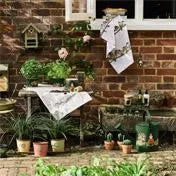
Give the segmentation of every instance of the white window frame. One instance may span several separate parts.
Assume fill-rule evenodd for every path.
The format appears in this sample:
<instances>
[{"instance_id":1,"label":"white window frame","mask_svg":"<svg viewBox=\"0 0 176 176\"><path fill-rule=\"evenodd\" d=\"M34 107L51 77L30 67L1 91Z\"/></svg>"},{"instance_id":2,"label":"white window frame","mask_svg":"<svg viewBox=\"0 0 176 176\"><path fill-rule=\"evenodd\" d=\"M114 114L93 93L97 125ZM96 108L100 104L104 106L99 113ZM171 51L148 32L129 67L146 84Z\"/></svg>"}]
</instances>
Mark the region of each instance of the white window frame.
<instances>
[{"instance_id":1,"label":"white window frame","mask_svg":"<svg viewBox=\"0 0 176 176\"><path fill-rule=\"evenodd\" d=\"M144 4L144 0L135 0L135 18L133 19L125 19L125 22L126 20L128 30L163 30L167 31L172 30L176 30L176 19L143 19L143 13L144 7L143 9ZM72 0L65 0L66 17L66 21L71 21L86 20L90 17L95 18L96 14L96 0L87 0L87 13L72 13ZM92 29L95 30L99 30L101 25L103 21L103 19L95 19L95 20L91 22Z\"/></svg>"},{"instance_id":2,"label":"white window frame","mask_svg":"<svg viewBox=\"0 0 176 176\"><path fill-rule=\"evenodd\" d=\"M68 21L75 21L88 20L89 18L90 17L95 18L96 10L96 0L87 0L87 13L72 13L72 0L65 0L65 20Z\"/></svg>"}]
</instances>

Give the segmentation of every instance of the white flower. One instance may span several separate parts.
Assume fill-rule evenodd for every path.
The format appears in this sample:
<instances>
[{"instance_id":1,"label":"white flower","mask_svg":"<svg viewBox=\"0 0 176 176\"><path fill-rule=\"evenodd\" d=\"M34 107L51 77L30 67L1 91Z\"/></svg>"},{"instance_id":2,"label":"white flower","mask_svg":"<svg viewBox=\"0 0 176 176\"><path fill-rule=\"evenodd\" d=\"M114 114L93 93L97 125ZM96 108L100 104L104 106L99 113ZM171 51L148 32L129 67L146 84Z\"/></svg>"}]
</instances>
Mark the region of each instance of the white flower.
<instances>
[{"instance_id":1,"label":"white flower","mask_svg":"<svg viewBox=\"0 0 176 176\"><path fill-rule=\"evenodd\" d=\"M61 59L65 59L68 55L68 50L67 52L66 48L60 48L62 49L58 50L58 54Z\"/></svg>"},{"instance_id":2,"label":"white flower","mask_svg":"<svg viewBox=\"0 0 176 176\"><path fill-rule=\"evenodd\" d=\"M90 35L86 35L83 37L83 41L84 43L88 42L92 39Z\"/></svg>"}]
</instances>

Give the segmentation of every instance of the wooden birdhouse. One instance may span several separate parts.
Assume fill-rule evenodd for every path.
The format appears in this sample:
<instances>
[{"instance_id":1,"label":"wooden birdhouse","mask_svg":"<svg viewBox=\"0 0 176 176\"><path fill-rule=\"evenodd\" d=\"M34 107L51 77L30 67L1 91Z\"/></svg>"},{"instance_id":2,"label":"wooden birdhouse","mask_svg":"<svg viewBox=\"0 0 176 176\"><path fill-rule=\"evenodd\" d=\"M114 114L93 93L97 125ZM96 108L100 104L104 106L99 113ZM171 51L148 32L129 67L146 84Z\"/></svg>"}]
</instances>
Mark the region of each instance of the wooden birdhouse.
<instances>
[{"instance_id":1,"label":"wooden birdhouse","mask_svg":"<svg viewBox=\"0 0 176 176\"><path fill-rule=\"evenodd\" d=\"M22 33L24 34L25 46L25 48L38 48L39 42L39 35L41 32L35 25L31 23L32 24L30 24L24 29Z\"/></svg>"},{"instance_id":2,"label":"wooden birdhouse","mask_svg":"<svg viewBox=\"0 0 176 176\"><path fill-rule=\"evenodd\" d=\"M7 92L9 88L9 69L8 64L0 64L0 92Z\"/></svg>"}]
</instances>

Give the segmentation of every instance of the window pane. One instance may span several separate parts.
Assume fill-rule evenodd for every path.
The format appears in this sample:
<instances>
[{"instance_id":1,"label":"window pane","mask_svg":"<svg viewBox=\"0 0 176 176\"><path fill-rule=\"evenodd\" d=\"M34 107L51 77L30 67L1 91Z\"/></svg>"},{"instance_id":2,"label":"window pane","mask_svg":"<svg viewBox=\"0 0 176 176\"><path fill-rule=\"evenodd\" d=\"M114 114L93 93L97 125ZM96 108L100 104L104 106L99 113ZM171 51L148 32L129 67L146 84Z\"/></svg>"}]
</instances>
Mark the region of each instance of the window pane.
<instances>
[{"instance_id":1,"label":"window pane","mask_svg":"<svg viewBox=\"0 0 176 176\"><path fill-rule=\"evenodd\" d=\"M159 18L176 18L176 0L144 0L144 18L152 19Z\"/></svg>"},{"instance_id":2,"label":"window pane","mask_svg":"<svg viewBox=\"0 0 176 176\"><path fill-rule=\"evenodd\" d=\"M104 13L102 10L108 8L122 8L127 9L127 14L126 12L127 18L134 18L135 8L135 0L96 0L96 18L101 18L106 15Z\"/></svg>"},{"instance_id":3,"label":"window pane","mask_svg":"<svg viewBox=\"0 0 176 176\"><path fill-rule=\"evenodd\" d=\"M72 0L72 5L73 13L86 13L87 11L87 0Z\"/></svg>"}]
</instances>

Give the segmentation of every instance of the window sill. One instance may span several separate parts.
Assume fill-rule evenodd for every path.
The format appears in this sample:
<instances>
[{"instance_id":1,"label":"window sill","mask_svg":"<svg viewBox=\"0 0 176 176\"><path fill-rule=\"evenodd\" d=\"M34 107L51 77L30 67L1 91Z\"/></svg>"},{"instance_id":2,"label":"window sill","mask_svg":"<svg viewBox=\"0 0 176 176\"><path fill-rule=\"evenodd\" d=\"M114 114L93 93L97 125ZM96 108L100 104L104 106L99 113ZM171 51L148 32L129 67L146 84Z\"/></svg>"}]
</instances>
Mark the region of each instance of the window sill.
<instances>
[{"instance_id":1,"label":"window sill","mask_svg":"<svg viewBox=\"0 0 176 176\"><path fill-rule=\"evenodd\" d=\"M176 19L148 19L140 21L138 21L134 19L129 19L125 20L127 24L127 29L130 30L144 30L161 31L172 31L176 30ZM91 22L92 31L93 30L100 30L101 25L103 21L103 19L96 19L96 20Z\"/></svg>"}]
</instances>

